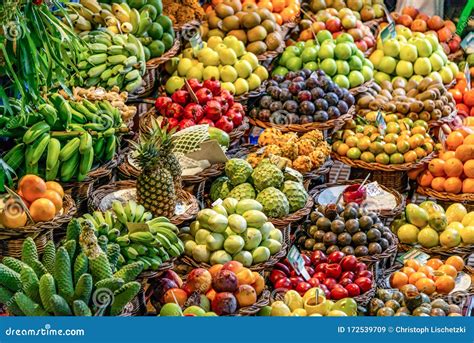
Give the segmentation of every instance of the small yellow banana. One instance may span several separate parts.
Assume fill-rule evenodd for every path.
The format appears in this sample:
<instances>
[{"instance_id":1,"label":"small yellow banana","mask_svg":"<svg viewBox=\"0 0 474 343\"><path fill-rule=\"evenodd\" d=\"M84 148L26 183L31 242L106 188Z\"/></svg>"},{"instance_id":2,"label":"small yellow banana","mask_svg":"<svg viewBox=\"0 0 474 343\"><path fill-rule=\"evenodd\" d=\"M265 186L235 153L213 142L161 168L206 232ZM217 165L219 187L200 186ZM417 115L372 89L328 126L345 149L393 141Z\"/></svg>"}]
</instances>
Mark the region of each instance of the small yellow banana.
<instances>
[{"instance_id":1,"label":"small yellow banana","mask_svg":"<svg viewBox=\"0 0 474 343\"><path fill-rule=\"evenodd\" d=\"M82 5L94 13L99 13L102 8L101 7L99 3L95 0L80 0L80 4Z\"/></svg>"},{"instance_id":2,"label":"small yellow banana","mask_svg":"<svg viewBox=\"0 0 474 343\"><path fill-rule=\"evenodd\" d=\"M130 22L130 17L128 13L118 4L114 3L113 5L112 3L112 11L114 16L123 23L124 22Z\"/></svg>"}]
</instances>

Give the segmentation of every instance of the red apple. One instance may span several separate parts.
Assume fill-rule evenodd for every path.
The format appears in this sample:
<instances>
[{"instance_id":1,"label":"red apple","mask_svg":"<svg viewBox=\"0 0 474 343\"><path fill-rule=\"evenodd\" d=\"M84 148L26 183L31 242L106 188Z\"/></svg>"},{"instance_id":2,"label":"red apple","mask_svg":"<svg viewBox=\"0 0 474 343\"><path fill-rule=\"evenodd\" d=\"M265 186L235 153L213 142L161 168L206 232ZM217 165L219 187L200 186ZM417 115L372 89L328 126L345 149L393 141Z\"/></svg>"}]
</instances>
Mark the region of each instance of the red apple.
<instances>
[{"instance_id":1,"label":"red apple","mask_svg":"<svg viewBox=\"0 0 474 343\"><path fill-rule=\"evenodd\" d=\"M279 262L274 265L274 269L277 269L282 271L287 275L285 276L290 276L290 271L289 267L286 264Z\"/></svg>"},{"instance_id":2,"label":"red apple","mask_svg":"<svg viewBox=\"0 0 474 343\"><path fill-rule=\"evenodd\" d=\"M174 102L179 104L182 106L186 106L186 104L188 104L190 100L190 94L185 90L176 90L171 97Z\"/></svg>"},{"instance_id":3,"label":"red apple","mask_svg":"<svg viewBox=\"0 0 474 343\"><path fill-rule=\"evenodd\" d=\"M219 95L221 92L221 85L219 80L215 80L213 77L212 79L206 80L203 82L203 86L204 88L208 88L213 94L215 96Z\"/></svg>"},{"instance_id":4,"label":"red apple","mask_svg":"<svg viewBox=\"0 0 474 343\"><path fill-rule=\"evenodd\" d=\"M349 255L344 257L343 257L340 263L341 266L343 271L351 271L355 270L356 267L358 262L357 258L353 255Z\"/></svg>"},{"instance_id":5,"label":"red apple","mask_svg":"<svg viewBox=\"0 0 474 343\"><path fill-rule=\"evenodd\" d=\"M317 287L321 284L320 283L319 279L315 278L310 278L308 281L309 284L313 287Z\"/></svg>"},{"instance_id":6,"label":"red apple","mask_svg":"<svg viewBox=\"0 0 474 343\"><path fill-rule=\"evenodd\" d=\"M345 288L341 287L336 287L331 290L331 299L338 300L348 297L349 293L348 292Z\"/></svg>"},{"instance_id":7,"label":"red apple","mask_svg":"<svg viewBox=\"0 0 474 343\"><path fill-rule=\"evenodd\" d=\"M368 48L367 44L365 40L359 40L355 42L355 44L359 50L362 50L360 51L364 52L368 50Z\"/></svg>"},{"instance_id":8,"label":"red apple","mask_svg":"<svg viewBox=\"0 0 474 343\"><path fill-rule=\"evenodd\" d=\"M330 290L331 290L337 285L337 281L333 278L326 278L325 282L324 280L324 285L326 285L326 287Z\"/></svg>"},{"instance_id":9,"label":"red apple","mask_svg":"<svg viewBox=\"0 0 474 343\"><path fill-rule=\"evenodd\" d=\"M327 268L329 264L327 263L321 263L316 266L315 271L316 273L320 272L325 273Z\"/></svg>"},{"instance_id":10,"label":"red apple","mask_svg":"<svg viewBox=\"0 0 474 343\"><path fill-rule=\"evenodd\" d=\"M331 263L340 263L340 262L345 255L343 252L339 251L333 251L328 257L328 262Z\"/></svg>"},{"instance_id":11,"label":"red apple","mask_svg":"<svg viewBox=\"0 0 474 343\"><path fill-rule=\"evenodd\" d=\"M216 127L228 133L232 131L234 127L234 125L232 121L226 116L222 116L215 124Z\"/></svg>"},{"instance_id":12,"label":"red apple","mask_svg":"<svg viewBox=\"0 0 474 343\"><path fill-rule=\"evenodd\" d=\"M372 279L373 275L371 271L365 270L363 270L356 274L356 275L357 278L362 277L366 277L370 279Z\"/></svg>"},{"instance_id":13,"label":"red apple","mask_svg":"<svg viewBox=\"0 0 474 343\"><path fill-rule=\"evenodd\" d=\"M354 280L355 276L354 272L350 271L346 271L341 274L341 279L347 278L351 280Z\"/></svg>"},{"instance_id":14,"label":"red apple","mask_svg":"<svg viewBox=\"0 0 474 343\"><path fill-rule=\"evenodd\" d=\"M345 286L345 287L348 292L350 297L354 297L360 295L360 289L358 285L354 283L352 283Z\"/></svg>"},{"instance_id":15,"label":"red apple","mask_svg":"<svg viewBox=\"0 0 474 343\"><path fill-rule=\"evenodd\" d=\"M336 279L338 279L342 272L342 269L340 265L338 264L329 264L326 269L326 276L329 277Z\"/></svg>"},{"instance_id":16,"label":"red apple","mask_svg":"<svg viewBox=\"0 0 474 343\"><path fill-rule=\"evenodd\" d=\"M286 277L285 273L280 270L273 269L271 273L269 278L272 284L275 284L278 280L282 278L286 278Z\"/></svg>"},{"instance_id":17,"label":"red apple","mask_svg":"<svg viewBox=\"0 0 474 343\"><path fill-rule=\"evenodd\" d=\"M285 278L281 278L274 284L274 288L277 289L284 289L288 290L292 289L291 282L289 278L283 277Z\"/></svg>"},{"instance_id":18,"label":"red apple","mask_svg":"<svg viewBox=\"0 0 474 343\"><path fill-rule=\"evenodd\" d=\"M339 18L335 17L328 19L325 24L326 25L326 29L330 31L332 33L337 32L342 30L342 24Z\"/></svg>"},{"instance_id":19,"label":"red apple","mask_svg":"<svg viewBox=\"0 0 474 343\"><path fill-rule=\"evenodd\" d=\"M168 118L167 120L168 126L169 124L168 128L171 129L178 126L180 122L179 121L178 119L174 118Z\"/></svg>"},{"instance_id":20,"label":"red apple","mask_svg":"<svg viewBox=\"0 0 474 343\"><path fill-rule=\"evenodd\" d=\"M359 287L361 291L361 293L364 293L371 289L372 285L372 280L366 277L359 277L354 281Z\"/></svg>"},{"instance_id":21,"label":"red apple","mask_svg":"<svg viewBox=\"0 0 474 343\"><path fill-rule=\"evenodd\" d=\"M311 260L313 264L314 265L316 266L320 264L320 263L324 263L327 262L327 257L322 251L318 250L315 250L311 255Z\"/></svg>"},{"instance_id":22,"label":"red apple","mask_svg":"<svg viewBox=\"0 0 474 343\"><path fill-rule=\"evenodd\" d=\"M290 277L290 280L293 288L296 288L298 284L304 282L304 279L302 277L298 276L294 276Z\"/></svg>"},{"instance_id":23,"label":"red apple","mask_svg":"<svg viewBox=\"0 0 474 343\"><path fill-rule=\"evenodd\" d=\"M308 282L302 281L304 282L300 282L296 287L295 290L302 295L303 295L312 287L310 283Z\"/></svg>"},{"instance_id":24,"label":"red apple","mask_svg":"<svg viewBox=\"0 0 474 343\"><path fill-rule=\"evenodd\" d=\"M350 284L353 283L351 279L347 278L342 278L339 280L339 284L344 287L345 287Z\"/></svg>"},{"instance_id":25,"label":"red apple","mask_svg":"<svg viewBox=\"0 0 474 343\"><path fill-rule=\"evenodd\" d=\"M225 114L230 108L225 98L221 96L216 96L211 100L215 100L219 102L221 106L222 110L222 114L223 113Z\"/></svg>"},{"instance_id":26,"label":"red apple","mask_svg":"<svg viewBox=\"0 0 474 343\"><path fill-rule=\"evenodd\" d=\"M366 264L362 262L358 262L356 266L354 271L356 274L363 270L367 270L367 266Z\"/></svg>"},{"instance_id":27,"label":"red apple","mask_svg":"<svg viewBox=\"0 0 474 343\"><path fill-rule=\"evenodd\" d=\"M315 272L314 268L310 266L306 265L308 266L305 266L305 268L309 275L312 276Z\"/></svg>"},{"instance_id":28,"label":"red apple","mask_svg":"<svg viewBox=\"0 0 474 343\"><path fill-rule=\"evenodd\" d=\"M211 91L209 89L205 88L198 89L195 93L196 96L199 104L204 105L209 101L211 100L213 95Z\"/></svg>"},{"instance_id":29,"label":"red apple","mask_svg":"<svg viewBox=\"0 0 474 343\"><path fill-rule=\"evenodd\" d=\"M189 85L194 92L195 92L203 87L202 83L201 83L196 79L189 79L188 82Z\"/></svg>"},{"instance_id":30,"label":"red apple","mask_svg":"<svg viewBox=\"0 0 474 343\"><path fill-rule=\"evenodd\" d=\"M313 276L313 278L319 279L320 283L322 283L326 280L326 276L324 272L316 272Z\"/></svg>"}]
</instances>

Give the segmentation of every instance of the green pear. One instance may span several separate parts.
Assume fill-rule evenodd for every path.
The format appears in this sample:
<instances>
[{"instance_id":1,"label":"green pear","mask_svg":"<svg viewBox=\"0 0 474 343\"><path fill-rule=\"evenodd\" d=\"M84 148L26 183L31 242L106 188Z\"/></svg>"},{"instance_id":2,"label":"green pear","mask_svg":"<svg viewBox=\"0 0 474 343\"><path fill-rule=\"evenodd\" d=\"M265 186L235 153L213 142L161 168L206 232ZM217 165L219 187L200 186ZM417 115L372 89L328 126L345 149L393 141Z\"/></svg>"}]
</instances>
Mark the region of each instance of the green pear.
<instances>
[{"instance_id":1,"label":"green pear","mask_svg":"<svg viewBox=\"0 0 474 343\"><path fill-rule=\"evenodd\" d=\"M165 87L166 91L168 94L172 94L177 90L181 89L183 87L184 83L184 79L178 76L171 76L167 81Z\"/></svg>"},{"instance_id":2,"label":"green pear","mask_svg":"<svg viewBox=\"0 0 474 343\"><path fill-rule=\"evenodd\" d=\"M234 84L235 90L235 94L237 95L241 95L246 93L249 91L249 87L248 83L245 79L241 78L239 78L232 84Z\"/></svg>"},{"instance_id":3,"label":"green pear","mask_svg":"<svg viewBox=\"0 0 474 343\"><path fill-rule=\"evenodd\" d=\"M212 49L214 49L218 44L223 43L223 41L221 37L217 36L213 36L209 38L207 42L207 46Z\"/></svg>"},{"instance_id":4,"label":"green pear","mask_svg":"<svg viewBox=\"0 0 474 343\"><path fill-rule=\"evenodd\" d=\"M237 61L237 56L234 50L230 48L225 48L227 49L220 49L218 52L220 61L222 65L234 65Z\"/></svg>"},{"instance_id":5,"label":"green pear","mask_svg":"<svg viewBox=\"0 0 474 343\"><path fill-rule=\"evenodd\" d=\"M209 80L215 78L213 79L218 80L220 79L220 75L219 70L216 66L209 66L205 67L202 74L203 80Z\"/></svg>"},{"instance_id":6,"label":"green pear","mask_svg":"<svg viewBox=\"0 0 474 343\"><path fill-rule=\"evenodd\" d=\"M261 85L261 81L257 74L252 73L247 79L248 85L249 85L249 89L252 90L258 89Z\"/></svg>"},{"instance_id":7,"label":"green pear","mask_svg":"<svg viewBox=\"0 0 474 343\"><path fill-rule=\"evenodd\" d=\"M220 62L219 58L219 54L215 51L207 47L202 49L197 53L197 56L198 60L206 66L218 66Z\"/></svg>"},{"instance_id":8,"label":"green pear","mask_svg":"<svg viewBox=\"0 0 474 343\"><path fill-rule=\"evenodd\" d=\"M186 79L189 79L187 80L194 78L200 81L200 82L203 81L203 73L204 67L202 63L199 63L190 69L186 75Z\"/></svg>"},{"instance_id":9,"label":"green pear","mask_svg":"<svg viewBox=\"0 0 474 343\"><path fill-rule=\"evenodd\" d=\"M254 73L263 81L268 79L269 76L268 71L265 67L259 65L258 67L254 69Z\"/></svg>"},{"instance_id":10,"label":"green pear","mask_svg":"<svg viewBox=\"0 0 474 343\"><path fill-rule=\"evenodd\" d=\"M234 64L234 68L235 68L240 78L244 78L245 79L249 77L253 70L251 64L247 61L243 60L239 60Z\"/></svg>"},{"instance_id":11,"label":"green pear","mask_svg":"<svg viewBox=\"0 0 474 343\"><path fill-rule=\"evenodd\" d=\"M181 59L180 60L177 69L179 77L180 76L185 76L191 68L192 68L193 64L192 60L188 58L183 58Z\"/></svg>"},{"instance_id":12,"label":"green pear","mask_svg":"<svg viewBox=\"0 0 474 343\"><path fill-rule=\"evenodd\" d=\"M248 52L246 53L239 58L242 60L244 60L250 63L252 70L254 70L259 66L259 62L257 56L254 54L250 52Z\"/></svg>"},{"instance_id":13,"label":"green pear","mask_svg":"<svg viewBox=\"0 0 474 343\"><path fill-rule=\"evenodd\" d=\"M225 82L229 82L232 83L237 79L238 75L238 74L234 67L230 65L225 65L227 66L223 66L220 72L220 77L221 81Z\"/></svg>"},{"instance_id":14,"label":"green pear","mask_svg":"<svg viewBox=\"0 0 474 343\"><path fill-rule=\"evenodd\" d=\"M224 89L228 90L231 94L235 94L236 92L236 90L233 82L222 82L221 84L221 88Z\"/></svg>"}]
</instances>

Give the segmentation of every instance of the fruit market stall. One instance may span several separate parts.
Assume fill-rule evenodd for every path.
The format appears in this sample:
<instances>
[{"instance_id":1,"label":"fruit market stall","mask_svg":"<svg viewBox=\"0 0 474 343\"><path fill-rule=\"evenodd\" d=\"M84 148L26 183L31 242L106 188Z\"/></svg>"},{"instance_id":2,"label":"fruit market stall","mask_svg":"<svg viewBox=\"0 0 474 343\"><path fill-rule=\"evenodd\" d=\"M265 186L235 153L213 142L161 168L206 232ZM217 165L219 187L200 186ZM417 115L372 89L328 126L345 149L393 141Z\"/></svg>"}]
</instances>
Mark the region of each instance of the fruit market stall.
<instances>
[{"instance_id":1,"label":"fruit market stall","mask_svg":"<svg viewBox=\"0 0 474 343\"><path fill-rule=\"evenodd\" d=\"M469 39L456 35L454 23L437 15L430 17L410 6L391 14L380 0L214 0L203 5L199 1L125 0L117 1L79 0L75 2L27 0L0 20L0 312L15 316L470 316L467 308L474 293L474 95L473 91L474 61Z\"/></svg>"}]
</instances>

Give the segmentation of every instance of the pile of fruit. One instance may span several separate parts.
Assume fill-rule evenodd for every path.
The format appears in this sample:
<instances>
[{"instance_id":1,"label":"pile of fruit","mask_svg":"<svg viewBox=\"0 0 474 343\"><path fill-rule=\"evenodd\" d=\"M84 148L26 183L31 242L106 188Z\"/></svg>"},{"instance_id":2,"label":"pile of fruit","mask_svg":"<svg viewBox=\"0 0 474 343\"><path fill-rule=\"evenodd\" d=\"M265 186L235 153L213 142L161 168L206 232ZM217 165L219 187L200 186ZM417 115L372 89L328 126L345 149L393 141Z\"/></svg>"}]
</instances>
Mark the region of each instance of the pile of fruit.
<instances>
[{"instance_id":1,"label":"pile of fruit","mask_svg":"<svg viewBox=\"0 0 474 343\"><path fill-rule=\"evenodd\" d=\"M313 12L317 14L309 13L311 16L309 19L307 14L304 19L300 21L299 26L301 32L299 34L298 41L306 41L314 38L315 34L322 30L327 30L331 32L334 38L344 32L348 33L352 36L357 47L363 52L365 52L375 46L375 38L370 29L361 22L356 16L354 12L347 8L343 8L338 11L333 8Z\"/></svg>"},{"instance_id":2,"label":"pile of fruit","mask_svg":"<svg viewBox=\"0 0 474 343\"><path fill-rule=\"evenodd\" d=\"M5 137L15 137L18 143L2 157L18 175L29 174L34 174L42 176L48 181L59 179L63 182L68 182L72 180L83 181L94 166L110 161L114 158L118 145L118 135L123 132L129 132L124 123L120 111L107 100L102 100L93 102L83 98L79 101L66 100L60 93L51 93L49 97L49 102L38 105L37 112L28 114L22 113L12 117L4 117L2 124L6 133Z\"/></svg>"},{"instance_id":3,"label":"pile of fruit","mask_svg":"<svg viewBox=\"0 0 474 343\"><path fill-rule=\"evenodd\" d=\"M62 187L59 183L52 181L46 182L38 176L29 174L22 177L18 185L17 193L21 198L25 206L28 208L30 216L34 223L50 221L63 210L63 204L64 192ZM23 227L28 223L28 218L25 210L16 199L10 198L4 203L4 207L0 215L0 223L4 228L14 229Z\"/></svg>"},{"instance_id":4,"label":"pile of fruit","mask_svg":"<svg viewBox=\"0 0 474 343\"><path fill-rule=\"evenodd\" d=\"M316 0L312 0L308 3L310 4L310 9L315 13L321 10L333 8L339 11L345 8L352 10L355 16L359 19L365 22L384 17L385 14L384 9L384 5L382 0Z\"/></svg>"},{"instance_id":5,"label":"pile of fruit","mask_svg":"<svg viewBox=\"0 0 474 343\"><path fill-rule=\"evenodd\" d=\"M454 63L449 61L435 34L429 33L413 32L409 29L403 26L396 26L396 30L397 34L396 38L389 38L384 43L380 37L377 40L377 49L370 55L370 60L377 71L374 76L375 81L380 83L384 80L391 81L392 78L398 76L407 79L414 79L420 81L425 76L429 76L433 79L442 80L443 84L448 84L454 80L454 76L459 71L458 66Z\"/></svg>"},{"instance_id":6,"label":"pile of fruit","mask_svg":"<svg viewBox=\"0 0 474 343\"><path fill-rule=\"evenodd\" d=\"M444 299L436 299L431 301L428 295L419 291L412 285L406 285L399 290L393 289L379 289L376 295L369 304L367 315L374 316L461 316L461 309L458 305L452 304L448 304Z\"/></svg>"},{"instance_id":7,"label":"pile of fruit","mask_svg":"<svg viewBox=\"0 0 474 343\"><path fill-rule=\"evenodd\" d=\"M313 72L307 68L300 71L289 72L284 76L278 74L274 74L271 80L267 82L266 90L266 94L260 98L256 106L251 110L249 115L253 118L261 121L283 126L289 124L307 124L315 122L325 122L331 119L337 118L347 113L349 109L354 103L354 98L346 89L342 88L336 84L320 70Z\"/></svg>"},{"instance_id":8,"label":"pile of fruit","mask_svg":"<svg viewBox=\"0 0 474 343\"><path fill-rule=\"evenodd\" d=\"M220 80L222 84L222 88L228 90L233 94L240 95L258 89L261 85L268 77L268 71L264 67L260 66L256 55L251 52L246 51L244 43L240 41L234 36L229 35L223 39L217 36L211 37L208 41L203 43L203 48L195 52L193 48L186 48L178 57L167 62L167 72L173 75L166 82L165 86L167 94L173 94L176 90L181 89L184 84L184 79L196 79L200 82L211 79Z\"/></svg>"},{"instance_id":9,"label":"pile of fruit","mask_svg":"<svg viewBox=\"0 0 474 343\"><path fill-rule=\"evenodd\" d=\"M391 287L400 289L408 284L414 285L419 291L431 296L433 293L448 294L455 288L456 280L458 273L462 271L465 265L463 260L460 256L452 255L444 262L437 258L431 258L424 263L421 263L414 259L409 259L404 261L404 266L401 270L393 272L389 277L389 282Z\"/></svg>"},{"instance_id":10,"label":"pile of fruit","mask_svg":"<svg viewBox=\"0 0 474 343\"><path fill-rule=\"evenodd\" d=\"M360 160L364 162L371 163L375 162L383 165L396 164L413 163L427 156L433 152L435 144L428 132L428 127L427 123L421 120L417 120L414 124L410 118L398 119L396 114L388 114L384 112L379 112L386 124L386 128L383 130L378 127L379 125L376 121L378 114L377 112L368 112L365 119L357 118L356 122L346 123L344 129L336 132L333 136L333 144L332 148L335 153L340 156L346 157L352 160Z\"/></svg>"},{"instance_id":11,"label":"pile of fruit","mask_svg":"<svg viewBox=\"0 0 474 343\"><path fill-rule=\"evenodd\" d=\"M276 51L281 49L284 44L284 33L270 10L266 8L258 6L254 3L247 2L243 4L238 0L217 3L213 10L207 12L207 20L201 28L204 32L202 36L203 40L207 41L210 37L217 36L223 38L230 36L234 36L246 46L246 50L256 55L261 55L268 51Z\"/></svg>"},{"instance_id":12,"label":"pile of fruit","mask_svg":"<svg viewBox=\"0 0 474 343\"><path fill-rule=\"evenodd\" d=\"M313 40L309 40L305 42L299 42L295 45L287 47L278 60L278 65L271 73L284 76L290 71L297 71L304 67L311 70L321 69L339 86L347 89L357 87L373 78L373 66L371 62L364 57L364 53L355 45L353 37L347 33L342 33L333 39L330 31L326 30L321 30L316 34L317 43Z\"/></svg>"},{"instance_id":13,"label":"pile of fruit","mask_svg":"<svg viewBox=\"0 0 474 343\"><path fill-rule=\"evenodd\" d=\"M456 109L455 103L452 93L447 91L440 80L433 79L426 77L419 82L415 80L406 81L400 78L395 78L392 82L385 80L378 85L374 83L362 94L358 94L357 104L358 114L365 114L366 112L383 110L383 111L396 114L400 119L407 117L413 121L422 120L426 122L436 121L444 117L450 116ZM370 112L376 116L378 112Z\"/></svg>"},{"instance_id":14,"label":"pile of fruit","mask_svg":"<svg viewBox=\"0 0 474 343\"><path fill-rule=\"evenodd\" d=\"M283 247L283 235L281 231L275 228L262 211L262 205L254 200L248 199L239 201L233 198L227 198L221 204L201 210L197 216L197 220L191 224L190 228L181 229L180 237L184 242L186 256L192 257L197 263L207 263L213 265L226 263L232 260L240 262L247 267L268 261L270 257L280 252Z\"/></svg>"},{"instance_id":15,"label":"pile of fruit","mask_svg":"<svg viewBox=\"0 0 474 343\"><path fill-rule=\"evenodd\" d=\"M275 289L279 291L287 291L294 290L298 295L303 296L312 288L316 287L323 292L326 299L337 300L350 297L351 298L361 295L371 290L374 282L372 272L368 270L366 264L358 261L354 255L347 255L340 251L335 251L327 256L321 251L314 251L309 258L307 255L302 255L305 262L305 269L310 277L306 282L303 277L298 275L293 269L287 259L282 263L276 264L269 277L270 281Z\"/></svg>"},{"instance_id":16,"label":"pile of fruit","mask_svg":"<svg viewBox=\"0 0 474 343\"><path fill-rule=\"evenodd\" d=\"M0 265L0 303L7 304L8 312L16 316L66 316L119 315L127 304L138 294L141 284L135 281L143 266L140 262L126 266L113 273L108 256L100 247L90 222L84 221L78 230L68 230L67 235L68 241L62 246L56 249L54 241L48 242L41 258L32 237L27 238L23 244L21 260L11 257L5 257ZM107 294L103 302L98 307L97 298L101 292Z\"/></svg>"},{"instance_id":17,"label":"pile of fruit","mask_svg":"<svg viewBox=\"0 0 474 343\"><path fill-rule=\"evenodd\" d=\"M285 295L283 301L274 301L269 307L262 309L259 313L259 315L266 316L294 316L298 317L303 316L357 316L357 302L351 298L344 298L335 302L326 298L324 291L317 287L309 289L303 296L293 290L289 290Z\"/></svg>"},{"instance_id":18,"label":"pile of fruit","mask_svg":"<svg viewBox=\"0 0 474 343\"><path fill-rule=\"evenodd\" d=\"M330 153L330 148L328 144L324 139L322 132L318 130L313 130L306 133L300 137L294 133L288 133L284 134L280 131L276 129L266 129L259 135L258 143L261 148L256 152L250 153L246 158L253 168L257 167L260 162L265 158L271 158L271 156L276 156L284 158L286 163L286 169L291 168L295 170L294 175L298 181L302 182L303 177L297 173L307 173L320 167L324 164Z\"/></svg>"},{"instance_id":19,"label":"pile of fruit","mask_svg":"<svg viewBox=\"0 0 474 343\"><path fill-rule=\"evenodd\" d=\"M250 199L255 199L259 205L254 205L267 216L271 218L282 218L305 207L308 199L308 194L299 175L294 176L292 169L287 169L285 160L278 158L274 161L270 159L263 159L254 169L247 160L236 158L232 158L225 164L225 176L220 177L212 183L210 191L210 198L213 202L219 199L233 198L239 200Z\"/></svg>"},{"instance_id":20,"label":"pile of fruit","mask_svg":"<svg viewBox=\"0 0 474 343\"><path fill-rule=\"evenodd\" d=\"M226 89L222 89L221 84L218 80L210 79L206 80L202 83L195 79L190 79L188 83L191 93L186 85L172 94L171 97L165 96L158 97L155 102L155 107L159 114L166 118L164 122L171 129L176 127L180 130L197 125L207 124L212 127L216 127L228 133L242 124L245 113L243 106L240 103L234 102L234 96Z\"/></svg>"},{"instance_id":21,"label":"pile of fruit","mask_svg":"<svg viewBox=\"0 0 474 343\"><path fill-rule=\"evenodd\" d=\"M422 187L432 189L439 192L444 192L452 194L469 193L474 193L474 134L467 134L466 129L458 129L453 131L447 136L444 144L445 148L440 153L439 157L431 160L424 170L417 175L418 184Z\"/></svg>"},{"instance_id":22,"label":"pile of fruit","mask_svg":"<svg viewBox=\"0 0 474 343\"><path fill-rule=\"evenodd\" d=\"M420 12L417 8L408 6L402 9L401 13L392 12L391 15L396 24L404 26L411 29L414 32L418 32L427 33L425 32L435 33L443 48L446 54L451 54L457 52L460 48L461 38L456 33L456 25L450 20L444 20L440 17L436 15L430 17L430 16Z\"/></svg>"},{"instance_id":23,"label":"pile of fruit","mask_svg":"<svg viewBox=\"0 0 474 343\"><path fill-rule=\"evenodd\" d=\"M105 44L111 55L123 55L137 56L137 50L129 44L134 42L118 40L113 40L113 35L130 34L140 39L143 46L145 60L160 57L172 47L175 37L175 33L173 29L173 24L170 18L162 14L163 6L161 0L132 0L122 1L110 4L93 0L82 0L78 3L69 2L67 6L68 18L62 18L66 24L72 23L73 27L85 37L85 42L90 43L89 47L94 54L94 44ZM112 39L97 33L99 32L108 33Z\"/></svg>"},{"instance_id":24,"label":"pile of fruit","mask_svg":"<svg viewBox=\"0 0 474 343\"><path fill-rule=\"evenodd\" d=\"M394 238L388 227L384 226L377 214L367 210L354 203L350 203L345 206L332 204L325 206L319 206L310 214L311 225L305 229L309 237L301 237L298 242L300 246L306 250L321 251L329 254L339 251L344 254L360 257L380 254L395 244Z\"/></svg>"},{"instance_id":25,"label":"pile of fruit","mask_svg":"<svg viewBox=\"0 0 474 343\"><path fill-rule=\"evenodd\" d=\"M160 311L160 316L223 316L236 314L239 310L255 304L265 288L264 278L258 273L250 270L237 261L230 261L223 264L216 264L208 269L200 268L193 269L188 275L184 282L176 273L169 271L159 278L153 287L152 302Z\"/></svg>"},{"instance_id":26,"label":"pile of fruit","mask_svg":"<svg viewBox=\"0 0 474 343\"><path fill-rule=\"evenodd\" d=\"M474 116L474 90L470 87L468 88L466 76L463 72L460 72L455 75L456 79L456 85L448 90L454 99L456 103L456 108L459 114L465 116ZM472 80L472 74L471 77Z\"/></svg>"},{"instance_id":27,"label":"pile of fruit","mask_svg":"<svg viewBox=\"0 0 474 343\"><path fill-rule=\"evenodd\" d=\"M451 205L445 210L439 205L431 201L425 201L419 205L411 204L407 205L404 215L401 219L394 222L392 229L397 235L401 243L410 244L418 244L425 248L432 248L440 246L444 248L451 248L464 245L470 245L474 244L474 212L467 212L466 208L461 204L457 203Z\"/></svg>"},{"instance_id":28,"label":"pile of fruit","mask_svg":"<svg viewBox=\"0 0 474 343\"><path fill-rule=\"evenodd\" d=\"M112 204L112 210L108 210L104 212L96 211L91 214L84 214L76 224L73 220L70 225L78 225L83 219L91 222L97 235L99 244L104 251L115 256L111 259L118 268L139 261L143 262L143 270L158 270L161 265L172 258L177 257L184 252L184 246L182 242L178 237L178 228L165 217L160 217L154 218L150 212L145 211L144 207L131 200L124 204L116 200ZM129 231L129 223L143 223L144 227L143 231Z\"/></svg>"}]
</instances>

